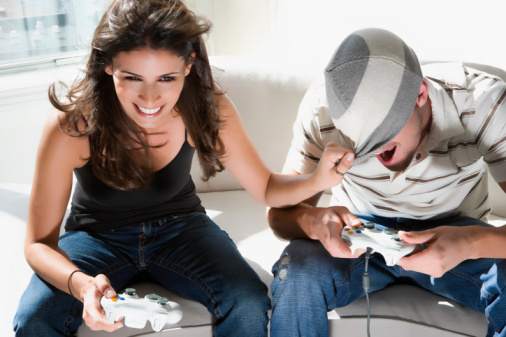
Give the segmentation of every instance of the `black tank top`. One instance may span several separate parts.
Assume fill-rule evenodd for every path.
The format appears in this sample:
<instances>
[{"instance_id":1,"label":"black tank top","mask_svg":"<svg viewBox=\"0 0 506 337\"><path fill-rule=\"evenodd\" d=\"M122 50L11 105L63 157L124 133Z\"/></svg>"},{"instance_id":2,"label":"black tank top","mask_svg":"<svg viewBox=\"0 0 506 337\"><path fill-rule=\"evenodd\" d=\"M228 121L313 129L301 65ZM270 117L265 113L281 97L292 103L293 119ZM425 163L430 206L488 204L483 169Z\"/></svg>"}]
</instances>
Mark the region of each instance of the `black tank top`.
<instances>
[{"instance_id":1,"label":"black tank top","mask_svg":"<svg viewBox=\"0 0 506 337\"><path fill-rule=\"evenodd\" d=\"M145 190L122 191L109 187L93 174L90 162L82 167L74 170L77 181L71 204L71 210L66 222L65 229L69 231L75 230L102 231L114 229L142 222L161 218L171 215L179 215L198 212L205 212L200 200L196 193L195 186L190 174L191 163L195 149L185 140L179 152L173 160L154 175L151 185Z\"/></svg>"}]
</instances>

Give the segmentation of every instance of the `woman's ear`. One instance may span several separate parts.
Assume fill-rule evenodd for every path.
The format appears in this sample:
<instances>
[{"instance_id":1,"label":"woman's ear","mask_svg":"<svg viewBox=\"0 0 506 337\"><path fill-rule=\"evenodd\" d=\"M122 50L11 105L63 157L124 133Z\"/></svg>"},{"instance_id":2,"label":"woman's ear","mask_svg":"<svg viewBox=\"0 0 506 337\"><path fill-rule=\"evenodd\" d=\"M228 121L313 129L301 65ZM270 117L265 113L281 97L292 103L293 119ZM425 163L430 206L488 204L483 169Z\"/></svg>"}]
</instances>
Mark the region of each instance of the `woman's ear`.
<instances>
[{"instance_id":1,"label":"woman's ear","mask_svg":"<svg viewBox=\"0 0 506 337\"><path fill-rule=\"evenodd\" d=\"M185 76L187 76L190 72L196 55L195 51L193 51L188 58L186 62L185 69Z\"/></svg>"},{"instance_id":2,"label":"woman's ear","mask_svg":"<svg viewBox=\"0 0 506 337\"><path fill-rule=\"evenodd\" d=\"M429 90L427 82L424 78L420 88L419 94L417 99L416 106L419 107L423 106L427 102L428 96L428 90Z\"/></svg>"},{"instance_id":3,"label":"woman's ear","mask_svg":"<svg viewBox=\"0 0 506 337\"><path fill-rule=\"evenodd\" d=\"M110 65L106 65L105 70L105 71L108 75L112 75L113 73L111 65L109 64Z\"/></svg>"}]
</instances>

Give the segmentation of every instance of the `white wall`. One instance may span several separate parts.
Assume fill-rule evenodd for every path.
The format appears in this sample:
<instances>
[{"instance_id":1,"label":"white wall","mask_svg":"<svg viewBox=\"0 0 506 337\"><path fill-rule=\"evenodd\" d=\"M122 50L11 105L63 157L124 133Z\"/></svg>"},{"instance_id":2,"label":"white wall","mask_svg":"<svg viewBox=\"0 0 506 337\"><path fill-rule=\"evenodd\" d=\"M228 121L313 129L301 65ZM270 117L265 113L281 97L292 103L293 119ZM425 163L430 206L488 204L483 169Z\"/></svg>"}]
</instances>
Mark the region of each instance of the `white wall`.
<instances>
[{"instance_id":1,"label":"white wall","mask_svg":"<svg viewBox=\"0 0 506 337\"><path fill-rule=\"evenodd\" d=\"M279 58L286 60L286 66L298 67L306 73L309 68L320 72L341 40L354 30L367 27L379 27L389 29L403 38L418 54L420 60L460 60L487 64L506 69L505 43L506 39L505 0L428 0L422 3L410 0L191 0L186 0L187 5L198 13L209 17L215 25L208 39L209 55L244 55L268 59ZM47 85L52 81L63 76L62 71L25 72L21 74L0 75L0 182L31 182L37 146L43 123L50 108L47 98Z\"/></svg>"},{"instance_id":2,"label":"white wall","mask_svg":"<svg viewBox=\"0 0 506 337\"><path fill-rule=\"evenodd\" d=\"M369 27L378 27L391 30L405 40L415 51L421 60L457 60L469 62L485 63L506 69L505 45L506 41L506 2L502 0L434 0L420 1L402 0L219 0L187 0L188 6L198 13L209 17L214 22L214 28L209 40L209 49L211 54L220 55L249 55L285 58L302 66L312 63L325 64L342 39L354 30Z\"/></svg>"}]
</instances>

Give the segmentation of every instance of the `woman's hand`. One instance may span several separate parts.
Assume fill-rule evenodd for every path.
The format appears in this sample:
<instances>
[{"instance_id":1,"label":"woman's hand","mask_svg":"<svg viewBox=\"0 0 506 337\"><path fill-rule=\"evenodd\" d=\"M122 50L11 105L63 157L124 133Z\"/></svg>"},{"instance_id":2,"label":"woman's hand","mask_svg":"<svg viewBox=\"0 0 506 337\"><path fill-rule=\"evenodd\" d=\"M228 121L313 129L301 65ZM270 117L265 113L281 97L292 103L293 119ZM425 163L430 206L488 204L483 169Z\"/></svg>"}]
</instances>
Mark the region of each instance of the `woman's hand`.
<instances>
[{"instance_id":1,"label":"woman's hand","mask_svg":"<svg viewBox=\"0 0 506 337\"><path fill-rule=\"evenodd\" d=\"M109 324L108 320L104 311L100 304L100 301L103 296L110 298L116 296L116 293L112 287L108 278L105 275L101 274L96 276L93 280L82 292L82 297L84 305L83 312L83 319L88 327L93 331L100 330L111 332L123 327L123 323L119 321Z\"/></svg>"},{"instance_id":2,"label":"woman's hand","mask_svg":"<svg viewBox=\"0 0 506 337\"><path fill-rule=\"evenodd\" d=\"M317 190L322 191L333 187L339 184L344 178L346 172L351 168L354 158L354 153L342 146L335 143L328 143L321 157L317 168L311 178L314 179L314 183Z\"/></svg>"}]
</instances>

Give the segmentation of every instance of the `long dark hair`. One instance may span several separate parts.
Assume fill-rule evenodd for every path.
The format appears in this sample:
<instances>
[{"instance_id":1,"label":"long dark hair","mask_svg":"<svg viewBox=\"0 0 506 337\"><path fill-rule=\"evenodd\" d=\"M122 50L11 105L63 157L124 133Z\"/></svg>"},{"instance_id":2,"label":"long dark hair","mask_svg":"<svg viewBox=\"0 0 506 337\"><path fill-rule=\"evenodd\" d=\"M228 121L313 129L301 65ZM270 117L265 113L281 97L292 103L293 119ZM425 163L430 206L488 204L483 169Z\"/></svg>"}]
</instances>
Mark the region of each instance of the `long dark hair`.
<instances>
[{"instance_id":1,"label":"long dark hair","mask_svg":"<svg viewBox=\"0 0 506 337\"><path fill-rule=\"evenodd\" d=\"M78 80L68 88L68 102L64 103L57 98L55 84L49 88L49 98L52 105L65 113L65 118L60 121L61 128L70 135L79 136L89 136L90 144L90 161L94 174L111 187L123 190L142 189L148 187L153 175L149 153L150 148L145 139L145 131L126 116L117 97L112 77L105 73L105 68L119 52L148 47L154 50L168 50L183 58L187 64L192 63L190 74L186 76L182 91L174 109L180 114L188 132L194 143L203 172L202 179L207 180L224 169L220 159L224 152L224 147L218 136L221 123L216 96L222 94L214 82L203 37L211 29L211 23L206 19L195 15L180 0L117 0L109 8L102 18L94 34L91 52L83 78ZM145 151L145 162L139 162L133 150ZM84 116L86 123L85 129L77 127L82 122Z\"/></svg>"}]
</instances>

